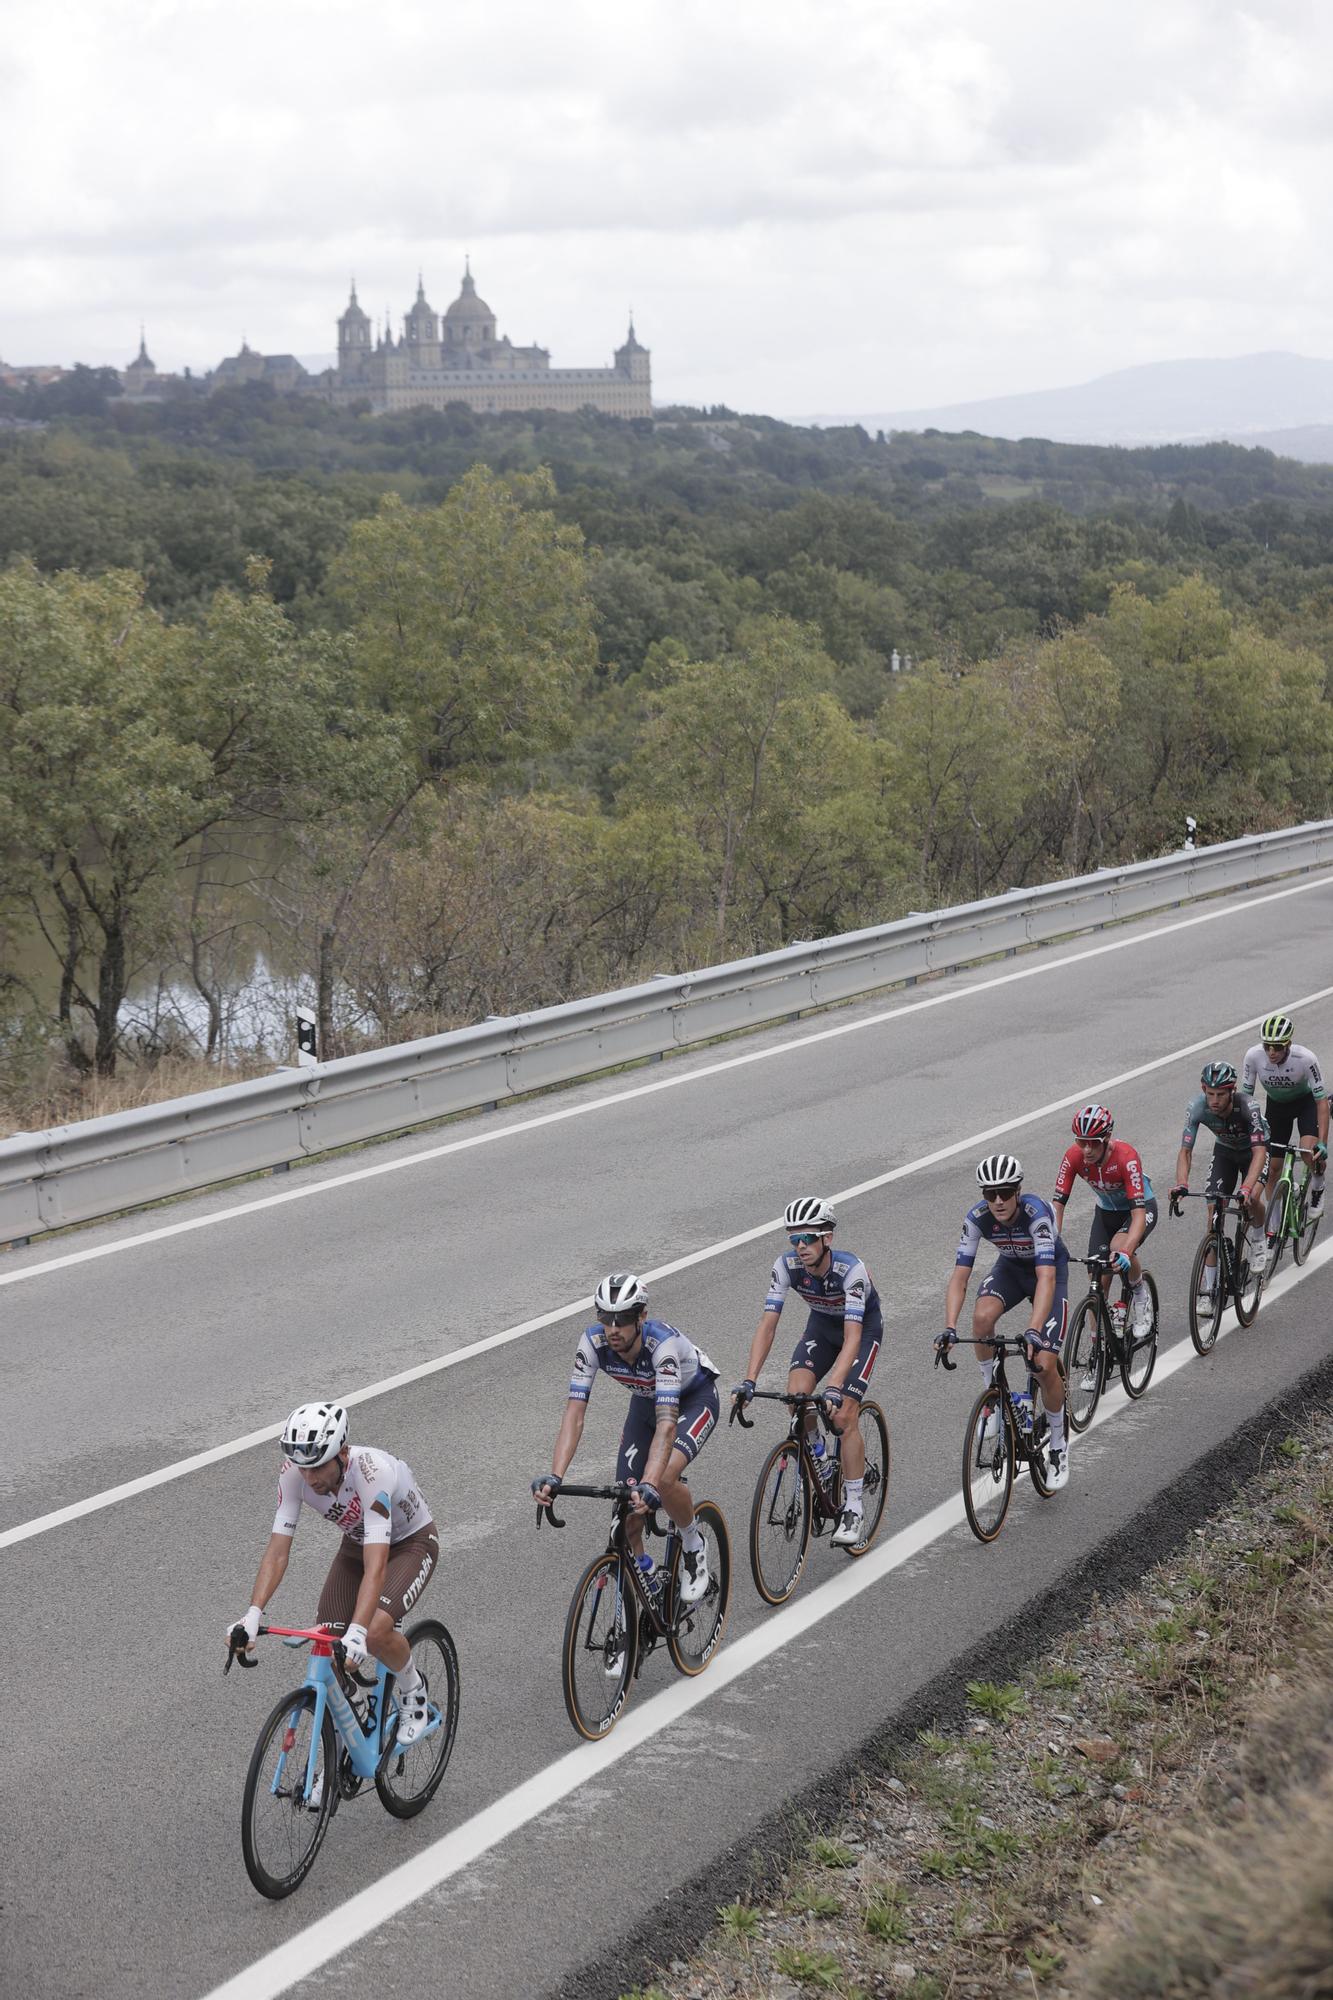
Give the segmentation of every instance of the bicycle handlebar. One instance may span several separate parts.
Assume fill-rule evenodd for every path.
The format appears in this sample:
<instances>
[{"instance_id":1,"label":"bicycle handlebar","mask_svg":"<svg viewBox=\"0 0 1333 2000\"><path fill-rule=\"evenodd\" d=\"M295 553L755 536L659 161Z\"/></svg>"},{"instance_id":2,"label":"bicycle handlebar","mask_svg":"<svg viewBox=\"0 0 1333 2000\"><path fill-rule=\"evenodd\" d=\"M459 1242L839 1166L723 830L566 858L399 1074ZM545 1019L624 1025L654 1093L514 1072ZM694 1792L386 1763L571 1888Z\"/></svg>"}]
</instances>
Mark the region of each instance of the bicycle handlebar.
<instances>
[{"instance_id":1,"label":"bicycle handlebar","mask_svg":"<svg viewBox=\"0 0 1333 2000\"><path fill-rule=\"evenodd\" d=\"M1180 1204L1184 1199L1203 1199L1222 1206L1227 1209L1244 1207L1243 1197L1238 1192L1226 1197L1209 1193L1207 1189L1195 1190L1187 1188L1179 1191L1171 1190L1168 1199L1169 1213L1178 1219L1182 1212Z\"/></svg>"},{"instance_id":2,"label":"bicycle handlebar","mask_svg":"<svg viewBox=\"0 0 1333 2000\"><path fill-rule=\"evenodd\" d=\"M345 1652L342 1642L325 1628L285 1628L260 1623L256 1631L256 1638L269 1636L306 1641L314 1644L316 1656L333 1657L339 1668L345 1668ZM227 1658L223 1670L225 1676L234 1661L246 1670L258 1666L258 1660L247 1657L250 1641L243 1624L238 1623L232 1627Z\"/></svg>"},{"instance_id":3,"label":"bicycle handlebar","mask_svg":"<svg viewBox=\"0 0 1333 2000\"><path fill-rule=\"evenodd\" d=\"M734 1395L729 1423L739 1422L744 1429L753 1429L755 1424L744 1415L747 1400L771 1400L783 1403L793 1410L807 1406L816 1406L827 1416L830 1407L825 1396L817 1391L804 1394L774 1391L764 1391L755 1389L750 1399L741 1399Z\"/></svg>"},{"instance_id":4,"label":"bicycle handlebar","mask_svg":"<svg viewBox=\"0 0 1333 2000\"><path fill-rule=\"evenodd\" d=\"M539 1530L544 1516L553 1528L564 1529L568 1524L554 1513L555 1498L571 1497L615 1500L621 1507L628 1508L639 1487L633 1482L615 1482L607 1485L561 1484L551 1501L537 1503L536 1525ZM655 1508L647 1512L646 1531L660 1538L667 1532L662 1528Z\"/></svg>"}]
</instances>

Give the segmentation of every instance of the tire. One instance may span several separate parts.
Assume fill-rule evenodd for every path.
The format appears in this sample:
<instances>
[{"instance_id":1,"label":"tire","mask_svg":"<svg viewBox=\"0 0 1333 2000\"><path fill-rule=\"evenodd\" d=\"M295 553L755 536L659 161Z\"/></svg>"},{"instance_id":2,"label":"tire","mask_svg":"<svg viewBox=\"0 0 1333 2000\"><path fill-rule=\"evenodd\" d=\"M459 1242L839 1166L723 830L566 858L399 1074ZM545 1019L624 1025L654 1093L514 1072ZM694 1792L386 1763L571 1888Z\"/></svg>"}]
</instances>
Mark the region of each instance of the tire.
<instances>
[{"instance_id":1,"label":"tire","mask_svg":"<svg viewBox=\"0 0 1333 2000\"><path fill-rule=\"evenodd\" d=\"M863 1490L863 1530L859 1541L841 1552L852 1559L859 1558L869 1550L881 1523L886 1502L890 1471L890 1444L887 1424L881 1407L871 1399L859 1406L858 1425L866 1448L865 1475Z\"/></svg>"},{"instance_id":2,"label":"tire","mask_svg":"<svg viewBox=\"0 0 1333 2000\"><path fill-rule=\"evenodd\" d=\"M1286 1231L1288 1190L1294 1210L1295 1204L1295 1190L1284 1181L1275 1189L1268 1202L1265 1217L1265 1233L1269 1248L1269 1258L1263 1281L1265 1287L1276 1274L1288 1242Z\"/></svg>"},{"instance_id":3,"label":"tire","mask_svg":"<svg viewBox=\"0 0 1333 2000\"><path fill-rule=\"evenodd\" d=\"M322 1782L320 1804L312 1810L304 1803L316 1701L314 1688L301 1688L279 1701L263 1725L252 1754L244 1786L242 1812L242 1847L246 1870L253 1885L263 1896L277 1901L291 1894L302 1882L319 1852L337 1801L338 1746L332 1720L325 1708L315 1769L315 1784Z\"/></svg>"},{"instance_id":4,"label":"tire","mask_svg":"<svg viewBox=\"0 0 1333 2000\"><path fill-rule=\"evenodd\" d=\"M1201 1356L1210 1352L1216 1343L1224 1304L1225 1287L1223 1262L1220 1256L1214 1267L1213 1291L1206 1293L1201 1289L1208 1256L1214 1245L1214 1238L1210 1230L1202 1239L1196 1251L1192 1266L1188 1310L1189 1331L1194 1346Z\"/></svg>"},{"instance_id":5,"label":"tire","mask_svg":"<svg viewBox=\"0 0 1333 2000\"><path fill-rule=\"evenodd\" d=\"M1157 1357L1159 1325L1159 1299L1154 1279L1148 1271L1142 1270L1142 1278L1148 1289L1152 1310L1150 1333L1137 1341L1133 1335L1132 1302L1127 1315L1121 1346L1120 1377L1125 1394L1134 1401L1144 1394L1152 1378Z\"/></svg>"},{"instance_id":6,"label":"tire","mask_svg":"<svg viewBox=\"0 0 1333 2000\"><path fill-rule=\"evenodd\" d=\"M765 1461L755 1485L750 1515L749 1540L750 1565L756 1590L764 1602L774 1607L788 1601L799 1582L808 1553L812 1518L812 1495L802 1453L796 1443L788 1438L774 1447Z\"/></svg>"},{"instance_id":7,"label":"tire","mask_svg":"<svg viewBox=\"0 0 1333 2000\"><path fill-rule=\"evenodd\" d=\"M609 1550L589 1564L575 1590L567 1616L562 1651L562 1677L566 1709L577 1732L587 1740L600 1741L618 1720L629 1694L637 1662L640 1602L628 1580L622 1580L620 1557Z\"/></svg>"},{"instance_id":8,"label":"tire","mask_svg":"<svg viewBox=\"0 0 1333 2000\"><path fill-rule=\"evenodd\" d=\"M1311 1253L1322 1219L1322 1213L1311 1218L1308 1213L1308 1202L1310 1177L1307 1173L1302 1187L1297 1216L1298 1233L1293 1241L1293 1255L1297 1265L1303 1265Z\"/></svg>"},{"instance_id":9,"label":"tire","mask_svg":"<svg viewBox=\"0 0 1333 2000\"><path fill-rule=\"evenodd\" d=\"M1034 1395L1034 1427L1026 1463L1034 1490L1043 1500L1051 1497L1053 1491L1048 1478L1049 1424L1039 1384ZM1068 1396L1066 1392L1066 1413L1068 1408Z\"/></svg>"},{"instance_id":10,"label":"tire","mask_svg":"<svg viewBox=\"0 0 1333 2000\"><path fill-rule=\"evenodd\" d=\"M967 1519L974 1535L983 1542L992 1542L1001 1530L1010 1503L1014 1477L1014 1445L1001 1391L993 1384L982 1391L970 1415L965 1435L962 1465L962 1486ZM999 1419L998 1436L988 1443L982 1443L982 1428L992 1411Z\"/></svg>"},{"instance_id":11,"label":"tire","mask_svg":"<svg viewBox=\"0 0 1333 2000\"><path fill-rule=\"evenodd\" d=\"M1065 1343L1063 1356L1066 1374L1066 1418L1072 1432L1080 1433L1086 1430L1095 1414L1105 1380L1105 1359L1107 1331L1099 1298L1090 1292L1080 1303L1074 1314ZM1095 1370L1095 1383L1091 1389L1083 1389L1083 1379Z\"/></svg>"},{"instance_id":12,"label":"tire","mask_svg":"<svg viewBox=\"0 0 1333 2000\"><path fill-rule=\"evenodd\" d=\"M396 1742L396 1710L386 1730L386 1746L376 1772L375 1785L382 1804L395 1818L409 1819L421 1812L433 1797L443 1777L454 1746L459 1715L460 1681L456 1647L446 1627L437 1620L424 1620L411 1628L406 1635L415 1663L427 1682L431 1710L438 1716L438 1726L430 1726L427 1733L402 1749Z\"/></svg>"},{"instance_id":13,"label":"tire","mask_svg":"<svg viewBox=\"0 0 1333 2000\"><path fill-rule=\"evenodd\" d=\"M1262 1262L1257 1273L1251 1268L1245 1249L1246 1224L1243 1219L1232 1238L1233 1296L1238 1323L1243 1327L1251 1326L1257 1314L1265 1281L1265 1272Z\"/></svg>"},{"instance_id":14,"label":"tire","mask_svg":"<svg viewBox=\"0 0 1333 2000\"><path fill-rule=\"evenodd\" d=\"M681 1606L678 1591L684 1550L677 1536L667 1579L668 1605L672 1612L668 1633L668 1651L678 1671L688 1676L698 1675L708 1666L723 1638L729 1605L731 1584L731 1554L729 1534L724 1517L716 1504L706 1500L695 1507L695 1522L705 1541L709 1576L708 1587L702 1599L693 1606Z\"/></svg>"}]
</instances>

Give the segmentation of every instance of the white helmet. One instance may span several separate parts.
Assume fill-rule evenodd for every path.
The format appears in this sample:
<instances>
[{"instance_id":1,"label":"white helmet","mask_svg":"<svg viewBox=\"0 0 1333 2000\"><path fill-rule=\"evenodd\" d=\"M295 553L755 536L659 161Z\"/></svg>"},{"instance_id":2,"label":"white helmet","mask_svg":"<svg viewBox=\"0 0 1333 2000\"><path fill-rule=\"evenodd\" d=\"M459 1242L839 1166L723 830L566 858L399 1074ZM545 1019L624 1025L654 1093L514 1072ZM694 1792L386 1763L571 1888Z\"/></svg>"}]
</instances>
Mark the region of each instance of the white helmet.
<instances>
[{"instance_id":1,"label":"white helmet","mask_svg":"<svg viewBox=\"0 0 1333 2000\"><path fill-rule=\"evenodd\" d=\"M608 1273L599 1283L594 1296L594 1306L602 1318L636 1313L646 1307L648 1299L646 1288L639 1276L628 1272Z\"/></svg>"},{"instance_id":2,"label":"white helmet","mask_svg":"<svg viewBox=\"0 0 1333 2000\"><path fill-rule=\"evenodd\" d=\"M789 1202L784 1213L784 1225L787 1229L824 1231L833 1229L836 1225L836 1216L829 1202L821 1197L806 1196L796 1198Z\"/></svg>"},{"instance_id":3,"label":"white helmet","mask_svg":"<svg viewBox=\"0 0 1333 2000\"><path fill-rule=\"evenodd\" d=\"M996 1192L1002 1189L1015 1188L1022 1184L1023 1172L1020 1161L1015 1156L1006 1154L993 1154L983 1159L976 1168L976 1179L983 1192Z\"/></svg>"},{"instance_id":4,"label":"white helmet","mask_svg":"<svg viewBox=\"0 0 1333 2000\"><path fill-rule=\"evenodd\" d=\"M304 1404L293 1411L286 1424L281 1441L283 1453L298 1467L309 1470L325 1464L339 1453L348 1440L348 1420L345 1408L331 1403L320 1402Z\"/></svg>"}]
</instances>

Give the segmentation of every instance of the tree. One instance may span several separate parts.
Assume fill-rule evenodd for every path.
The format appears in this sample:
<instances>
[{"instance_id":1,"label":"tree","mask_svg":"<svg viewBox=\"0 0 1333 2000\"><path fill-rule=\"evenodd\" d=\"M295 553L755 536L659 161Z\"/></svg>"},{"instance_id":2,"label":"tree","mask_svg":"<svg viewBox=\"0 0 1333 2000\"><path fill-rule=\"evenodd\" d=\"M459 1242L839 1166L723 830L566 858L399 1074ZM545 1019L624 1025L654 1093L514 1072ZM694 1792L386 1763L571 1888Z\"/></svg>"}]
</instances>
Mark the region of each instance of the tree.
<instances>
[{"instance_id":1,"label":"tree","mask_svg":"<svg viewBox=\"0 0 1333 2000\"><path fill-rule=\"evenodd\" d=\"M331 573L331 597L343 615L366 706L394 722L400 745L400 759L385 788L371 793L343 818L337 869L328 875L317 949L317 1007L321 1048L331 1048L341 931L371 862L386 841L410 827L413 806L428 791L444 792L459 779L504 767L558 743L571 728L575 695L591 675L596 654L581 535L555 519L553 483L545 473L503 479L479 465L464 475L439 508L414 512L390 494L373 517L357 523Z\"/></svg>"},{"instance_id":2,"label":"tree","mask_svg":"<svg viewBox=\"0 0 1333 2000\"><path fill-rule=\"evenodd\" d=\"M212 829L283 813L287 797L331 783L330 761L347 741L334 648L300 640L264 592L260 565L249 593L219 592L200 628L170 627L144 606L142 579L120 571L92 580L71 573L47 580L26 564L0 575L0 838L13 861L8 894L24 908L59 966L57 1018L72 1063L114 1074L120 1010L140 953L167 953L173 888L196 844ZM79 1015L93 1026L92 1054L84 1047Z\"/></svg>"}]
</instances>

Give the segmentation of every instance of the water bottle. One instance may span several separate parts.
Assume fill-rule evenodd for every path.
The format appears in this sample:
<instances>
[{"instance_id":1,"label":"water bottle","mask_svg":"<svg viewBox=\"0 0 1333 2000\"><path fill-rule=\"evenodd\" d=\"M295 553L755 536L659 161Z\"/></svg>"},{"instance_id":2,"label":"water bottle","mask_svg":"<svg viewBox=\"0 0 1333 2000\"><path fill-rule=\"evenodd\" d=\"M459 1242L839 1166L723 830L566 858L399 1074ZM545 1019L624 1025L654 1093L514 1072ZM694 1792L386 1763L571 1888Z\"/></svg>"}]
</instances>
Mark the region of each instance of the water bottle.
<instances>
[{"instance_id":1,"label":"water bottle","mask_svg":"<svg viewBox=\"0 0 1333 2000\"><path fill-rule=\"evenodd\" d=\"M1122 1299L1117 1299L1111 1303L1110 1310L1112 1330L1115 1337L1120 1340L1125 1333L1127 1314L1126 1302Z\"/></svg>"},{"instance_id":2,"label":"water bottle","mask_svg":"<svg viewBox=\"0 0 1333 2000\"><path fill-rule=\"evenodd\" d=\"M1031 1384L1022 1389L1014 1391L1012 1398L1015 1414L1020 1428L1025 1435L1031 1435L1034 1422L1034 1405Z\"/></svg>"}]
</instances>

